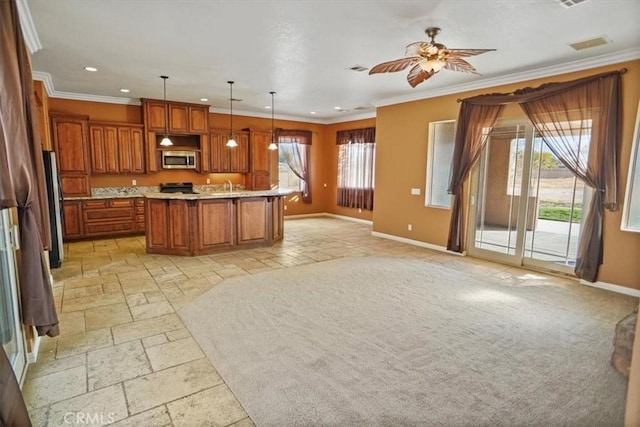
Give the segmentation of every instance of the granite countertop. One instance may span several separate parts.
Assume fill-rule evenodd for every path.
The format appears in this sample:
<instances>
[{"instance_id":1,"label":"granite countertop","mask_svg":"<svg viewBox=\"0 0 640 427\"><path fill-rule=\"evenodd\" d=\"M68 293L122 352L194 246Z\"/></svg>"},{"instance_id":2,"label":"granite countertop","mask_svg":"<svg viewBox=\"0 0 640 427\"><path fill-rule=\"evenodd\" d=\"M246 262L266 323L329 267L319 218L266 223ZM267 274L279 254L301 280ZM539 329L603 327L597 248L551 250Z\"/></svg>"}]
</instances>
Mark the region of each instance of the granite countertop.
<instances>
[{"instance_id":1,"label":"granite countertop","mask_svg":"<svg viewBox=\"0 0 640 427\"><path fill-rule=\"evenodd\" d=\"M154 186L146 187L118 187L98 188L92 189L92 196L64 197L64 200L71 201L93 200L100 199L133 198L140 198L144 197L160 199L182 199L186 200L209 199L272 196L283 196L295 193L295 191L282 189L267 190L261 191L252 191L241 188L233 192L223 191L224 186L214 185L201 185L193 187L197 194L168 193L161 193L158 187Z\"/></svg>"},{"instance_id":2,"label":"granite countertop","mask_svg":"<svg viewBox=\"0 0 640 427\"><path fill-rule=\"evenodd\" d=\"M239 198L259 197L278 196L285 196L294 193L294 191L282 189L273 189L275 190L253 191L216 192L205 192L194 194L172 193L150 193L144 194L144 197L156 199L175 200L199 200L216 199Z\"/></svg>"}]
</instances>

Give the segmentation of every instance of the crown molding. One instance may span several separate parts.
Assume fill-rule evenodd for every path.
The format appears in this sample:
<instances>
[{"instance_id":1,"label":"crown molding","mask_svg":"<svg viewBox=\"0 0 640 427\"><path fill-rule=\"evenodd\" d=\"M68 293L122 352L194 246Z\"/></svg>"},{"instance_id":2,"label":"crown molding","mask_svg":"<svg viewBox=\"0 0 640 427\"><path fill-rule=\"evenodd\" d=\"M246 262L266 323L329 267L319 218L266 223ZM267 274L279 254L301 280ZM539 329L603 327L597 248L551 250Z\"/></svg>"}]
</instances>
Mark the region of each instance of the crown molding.
<instances>
[{"instance_id":1,"label":"crown molding","mask_svg":"<svg viewBox=\"0 0 640 427\"><path fill-rule=\"evenodd\" d=\"M16 0L16 4L23 35L26 44L31 54L32 54L42 49L42 47L26 0Z\"/></svg>"},{"instance_id":2,"label":"crown molding","mask_svg":"<svg viewBox=\"0 0 640 427\"><path fill-rule=\"evenodd\" d=\"M33 80L42 81L48 96L52 98L52 95L55 91L51 74L46 72L32 71L32 76Z\"/></svg>"},{"instance_id":3,"label":"crown molding","mask_svg":"<svg viewBox=\"0 0 640 427\"><path fill-rule=\"evenodd\" d=\"M640 58L640 48L631 48L625 50L570 62L558 65L551 66L490 78L483 79L478 81L450 86L443 88L414 93L396 97L380 99L372 101L373 106L379 107L426 99L504 85L553 76L562 74L590 69L638 59Z\"/></svg>"},{"instance_id":4,"label":"crown molding","mask_svg":"<svg viewBox=\"0 0 640 427\"><path fill-rule=\"evenodd\" d=\"M302 122L309 123L321 124L325 124L323 120L319 119L314 119L300 116L288 115L281 115L275 114L274 118L281 120L286 120ZM238 110L234 108L234 115L262 118L271 119L271 114L269 113L258 112L252 111ZM213 113L224 114L230 114L228 109L209 107L209 111Z\"/></svg>"}]
</instances>

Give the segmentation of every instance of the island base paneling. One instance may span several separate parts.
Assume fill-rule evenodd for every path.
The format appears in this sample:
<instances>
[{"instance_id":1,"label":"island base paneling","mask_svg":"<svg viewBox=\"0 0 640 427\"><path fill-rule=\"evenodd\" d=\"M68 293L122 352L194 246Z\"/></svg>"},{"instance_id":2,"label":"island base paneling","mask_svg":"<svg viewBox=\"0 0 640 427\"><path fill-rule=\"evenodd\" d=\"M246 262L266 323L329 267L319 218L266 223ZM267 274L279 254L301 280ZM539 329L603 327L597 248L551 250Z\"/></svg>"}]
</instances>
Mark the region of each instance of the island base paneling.
<instances>
[{"instance_id":1,"label":"island base paneling","mask_svg":"<svg viewBox=\"0 0 640 427\"><path fill-rule=\"evenodd\" d=\"M195 256L238 248L269 246L283 237L283 207L282 196L182 199L178 196L146 196L146 249L149 253Z\"/></svg>"}]
</instances>

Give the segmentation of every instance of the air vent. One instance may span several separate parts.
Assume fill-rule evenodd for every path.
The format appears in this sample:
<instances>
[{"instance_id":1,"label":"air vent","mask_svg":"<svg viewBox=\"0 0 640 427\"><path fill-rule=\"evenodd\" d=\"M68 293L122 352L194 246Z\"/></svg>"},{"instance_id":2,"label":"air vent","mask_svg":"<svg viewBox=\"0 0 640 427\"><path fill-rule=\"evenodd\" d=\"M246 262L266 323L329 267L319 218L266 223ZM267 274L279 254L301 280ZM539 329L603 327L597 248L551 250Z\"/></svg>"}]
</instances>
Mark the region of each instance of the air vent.
<instances>
[{"instance_id":1,"label":"air vent","mask_svg":"<svg viewBox=\"0 0 640 427\"><path fill-rule=\"evenodd\" d=\"M607 36L603 35L598 37L591 39L573 43L570 43L569 46L576 50L582 50L599 46L613 42Z\"/></svg>"},{"instance_id":2,"label":"air vent","mask_svg":"<svg viewBox=\"0 0 640 427\"><path fill-rule=\"evenodd\" d=\"M356 110L365 110L368 108L363 106L362 106L358 106L352 109L355 111Z\"/></svg>"},{"instance_id":3,"label":"air vent","mask_svg":"<svg viewBox=\"0 0 640 427\"><path fill-rule=\"evenodd\" d=\"M578 4L585 2L587 0L554 0L565 8L570 8Z\"/></svg>"},{"instance_id":4,"label":"air vent","mask_svg":"<svg viewBox=\"0 0 640 427\"><path fill-rule=\"evenodd\" d=\"M350 67L347 69L358 72L363 72L368 70L369 68L360 65L356 65L351 67Z\"/></svg>"},{"instance_id":5,"label":"air vent","mask_svg":"<svg viewBox=\"0 0 640 427\"><path fill-rule=\"evenodd\" d=\"M243 100L241 99L235 98L231 98L230 101L236 102L240 102Z\"/></svg>"}]
</instances>

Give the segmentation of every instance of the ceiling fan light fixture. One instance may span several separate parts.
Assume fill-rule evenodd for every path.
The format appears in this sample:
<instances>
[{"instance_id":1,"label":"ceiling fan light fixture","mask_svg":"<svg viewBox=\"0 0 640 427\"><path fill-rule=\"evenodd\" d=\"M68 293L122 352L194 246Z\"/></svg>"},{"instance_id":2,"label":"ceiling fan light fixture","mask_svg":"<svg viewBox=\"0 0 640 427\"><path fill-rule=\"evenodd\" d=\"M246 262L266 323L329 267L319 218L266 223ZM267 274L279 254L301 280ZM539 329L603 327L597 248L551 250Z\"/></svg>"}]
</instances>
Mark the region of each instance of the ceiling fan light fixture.
<instances>
[{"instance_id":1,"label":"ceiling fan light fixture","mask_svg":"<svg viewBox=\"0 0 640 427\"><path fill-rule=\"evenodd\" d=\"M163 76L159 76L163 79L163 85L164 89L163 93L163 97L165 104L165 127L164 138L161 140L160 145L163 146L171 146L174 144L173 143L168 136L168 109L166 103L166 82L169 77L167 76L161 75Z\"/></svg>"},{"instance_id":2,"label":"ceiling fan light fixture","mask_svg":"<svg viewBox=\"0 0 640 427\"><path fill-rule=\"evenodd\" d=\"M434 74L440 71L446 64L446 62L441 60L436 59L434 60L424 60L419 63L420 67L425 71L431 74Z\"/></svg>"},{"instance_id":3,"label":"ceiling fan light fixture","mask_svg":"<svg viewBox=\"0 0 640 427\"><path fill-rule=\"evenodd\" d=\"M277 150L278 146L276 142L275 132L274 121L274 96L276 92L272 91L268 93L272 94L271 95L271 123L272 127L271 134L271 141L268 147L269 150Z\"/></svg>"}]
</instances>

